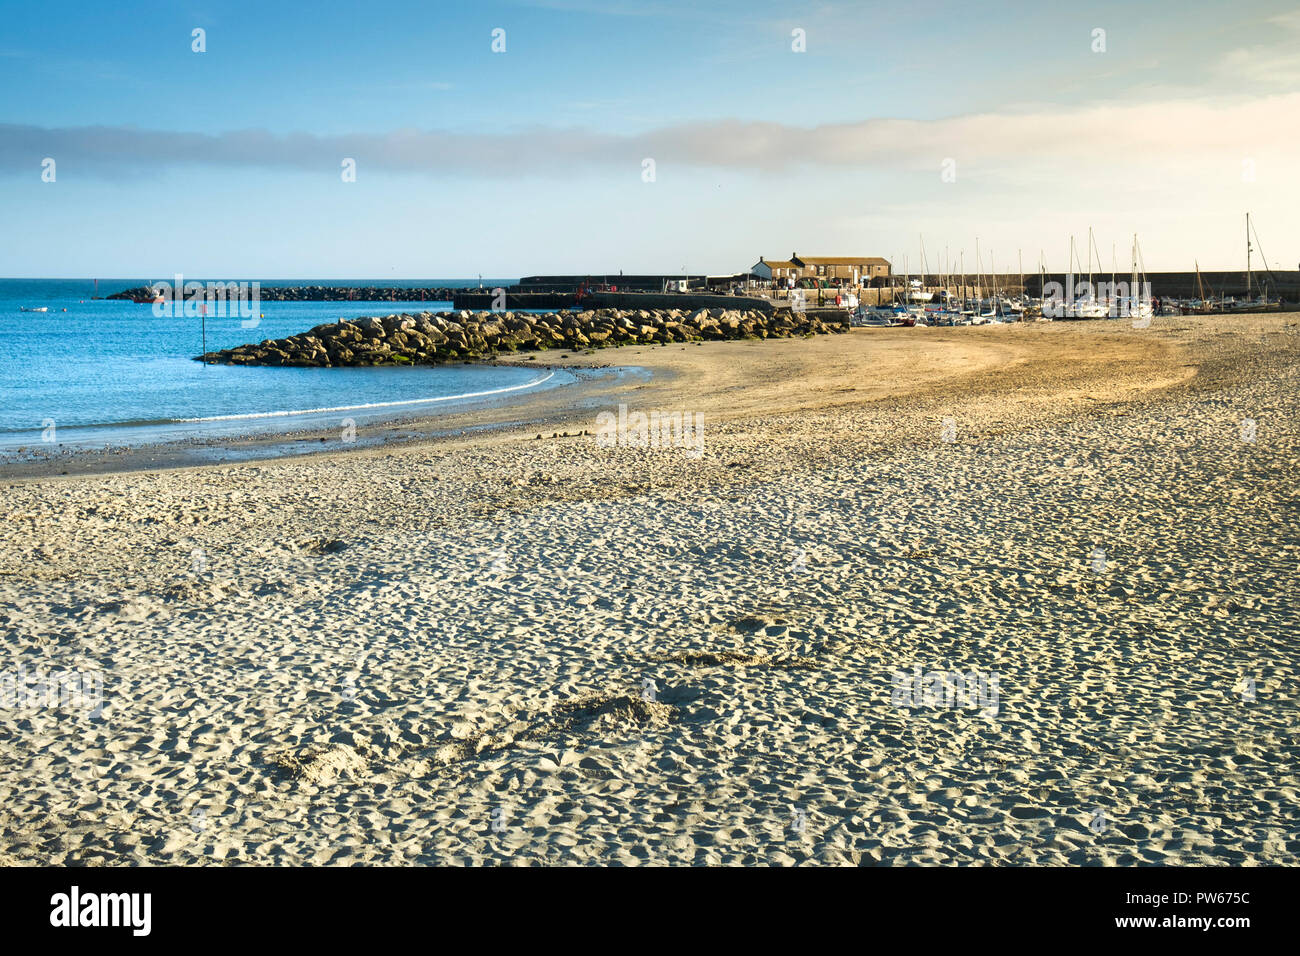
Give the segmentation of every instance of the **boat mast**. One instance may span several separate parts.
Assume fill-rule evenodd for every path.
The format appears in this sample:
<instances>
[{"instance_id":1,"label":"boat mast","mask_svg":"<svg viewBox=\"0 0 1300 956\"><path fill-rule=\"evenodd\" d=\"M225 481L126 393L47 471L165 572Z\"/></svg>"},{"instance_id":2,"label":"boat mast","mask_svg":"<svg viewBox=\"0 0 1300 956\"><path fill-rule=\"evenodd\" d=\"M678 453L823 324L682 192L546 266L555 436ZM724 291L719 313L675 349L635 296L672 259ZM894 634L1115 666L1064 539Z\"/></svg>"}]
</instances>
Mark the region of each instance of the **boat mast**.
<instances>
[{"instance_id":1,"label":"boat mast","mask_svg":"<svg viewBox=\"0 0 1300 956\"><path fill-rule=\"evenodd\" d=\"M1112 302L1116 298L1115 285L1116 265L1117 261L1116 244L1113 240L1112 247L1112 279L1107 298L1108 311L1113 315L1117 315L1117 312L1111 308Z\"/></svg>"},{"instance_id":2,"label":"boat mast","mask_svg":"<svg viewBox=\"0 0 1300 956\"><path fill-rule=\"evenodd\" d=\"M1064 303L1067 313L1066 317L1069 317L1068 312L1074 301L1074 275L1073 271L1075 258L1075 241L1071 234L1067 263L1066 288L1064 294Z\"/></svg>"},{"instance_id":3,"label":"boat mast","mask_svg":"<svg viewBox=\"0 0 1300 956\"><path fill-rule=\"evenodd\" d=\"M1140 291L1138 284L1137 257L1137 236L1135 232L1133 240L1132 267L1130 294L1130 314L1133 315L1141 316ZM1133 308L1136 302L1136 310Z\"/></svg>"},{"instance_id":4,"label":"boat mast","mask_svg":"<svg viewBox=\"0 0 1300 956\"><path fill-rule=\"evenodd\" d=\"M923 235L918 234L922 269L921 280L922 291L924 291L927 285L928 263L925 253Z\"/></svg>"},{"instance_id":5,"label":"boat mast","mask_svg":"<svg viewBox=\"0 0 1300 956\"><path fill-rule=\"evenodd\" d=\"M1247 259L1246 282L1246 300L1250 299L1251 277L1251 254L1250 215L1247 211L1246 218L1246 243Z\"/></svg>"},{"instance_id":6,"label":"boat mast","mask_svg":"<svg viewBox=\"0 0 1300 956\"><path fill-rule=\"evenodd\" d=\"M1088 269L1089 279L1088 278L1090 296L1095 300L1095 295L1092 288L1093 273L1092 266L1093 232L1091 225L1089 228L1089 247L1088 251L1089 257Z\"/></svg>"}]
</instances>

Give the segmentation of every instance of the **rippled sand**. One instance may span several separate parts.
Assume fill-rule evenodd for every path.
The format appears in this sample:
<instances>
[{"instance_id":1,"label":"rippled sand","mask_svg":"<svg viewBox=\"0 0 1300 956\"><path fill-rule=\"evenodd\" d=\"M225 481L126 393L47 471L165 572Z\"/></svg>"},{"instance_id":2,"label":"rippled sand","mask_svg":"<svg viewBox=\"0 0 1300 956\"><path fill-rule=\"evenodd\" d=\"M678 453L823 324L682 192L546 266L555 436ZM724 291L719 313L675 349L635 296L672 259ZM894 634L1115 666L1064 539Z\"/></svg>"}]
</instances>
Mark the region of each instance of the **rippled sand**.
<instances>
[{"instance_id":1,"label":"rippled sand","mask_svg":"<svg viewBox=\"0 0 1300 956\"><path fill-rule=\"evenodd\" d=\"M584 408L530 407L540 424L453 440L252 465L2 482L6 533L0 546L0 622L7 670L57 667L103 676L103 705L0 709L0 860L11 863L416 863L1295 864L1300 858L1297 761L1297 324L1287 316L1157 320L1147 331L1106 322L969 329L872 329L818 339L621 350L596 357L656 369L654 380L584 394ZM631 409L703 413L705 454L694 459L678 448L602 448L587 431L622 401ZM899 706L895 672L996 676L993 706Z\"/></svg>"}]
</instances>

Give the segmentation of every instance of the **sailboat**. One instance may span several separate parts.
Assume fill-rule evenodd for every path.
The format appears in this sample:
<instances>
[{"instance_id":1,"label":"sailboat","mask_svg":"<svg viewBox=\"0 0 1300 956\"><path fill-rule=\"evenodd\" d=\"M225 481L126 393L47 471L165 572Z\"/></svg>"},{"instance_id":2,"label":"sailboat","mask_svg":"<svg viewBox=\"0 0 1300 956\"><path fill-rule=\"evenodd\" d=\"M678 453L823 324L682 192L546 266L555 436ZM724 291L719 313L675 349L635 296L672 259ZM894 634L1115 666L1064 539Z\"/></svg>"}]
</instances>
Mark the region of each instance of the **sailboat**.
<instances>
[{"instance_id":1,"label":"sailboat","mask_svg":"<svg viewBox=\"0 0 1300 956\"><path fill-rule=\"evenodd\" d=\"M1070 317L1078 319L1098 319L1108 317L1110 311L1108 307L1097 300L1093 279L1092 256L1095 246L1092 227L1089 227L1088 248L1088 288L1087 295L1072 301L1071 308L1073 313ZM1100 264L1100 255L1097 260Z\"/></svg>"},{"instance_id":2,"label":"sailboat","mask_svg":"<svg viewBox=\"0 0 1300 956\"><path fill-rule=\"evenodd\" d=\"M1189 304L1189 308L1194 312L1208 313L1211 309L1212 289L1209 298L1205 293L1205 286L1199 268L1199 261L1194 260L1197 285L1197 297Z\"/></svg>"},{"instance_id":3,"label":"sailboat","mask_svg":"<svg viewBox=\"0 0 1300 956\"><path fill-rule=\"evenodd\" d=\"M987 324L998 320L994 300L991 296L987 307L988 312L982 311L986 308L981 284L982 264L982 259L979 248L979 241L977 237L976 242L976 274L975 293L973 306L974 310L970 320L971 324L978 325Z\"/></svg>"},{"instance_id":4,"label":"sailboat","mask_svg":"<svg viewBox=\"0 0 1300 956\"><path fill-rule=\"evenodd\" d=\"M918 292L922 285L920 280L911 277L907 264L907 257L904 256L904 289L901 301L895 315L895 321L899 324L910 327L925 325L925 312L924 307L913 300L913 294Z\"/></svg>"},{"instance_id":5,"label":"sailboat","mask_svg":"<svg viewBox=\"0 0 1300 956\"><path fill-rule=\"evenodd\" d=\"M921 262L922 271L919 278L912 278L908 284L907 300L909 304L914 302L919 303L930 302L933 298L933 292L925 289L924 279L928 271L928 264L926 260L923 239L922 237L920 244Z\"/></svg>"},{"instance_id":6,"label":"sailboat","mask_svg":"<svg viewBox=\"0 0 1300 956\"><path fill-rule=\"evenodd\" d=\"M1023 318L1024 304L1022 299L1013 298L1010 294L1008 289L1003 288L997 284L997 275L991 251L990 252L990 267L994 284L994 292L990 304L991 310L996 317L994 321L1001 323L1018 323ZM1019 284L1023 291L1023 266L1021 262L1021 276Z\"/></svg>"},{"instance_id":7,"label":"sailboat","mask_svg":"<svg viewBox=\"0 0 1300 956\"><path fill-rule=\"evenodd\" d=\"M1240 302L1235 304L1234 311L1260 311L1278 303L1269 299L1267 294L1265 280L1261 279L1258 296L1252 300L1251 294L1252 276L1251 258L1253 250L1252 241L1253 235L1255 245L1259 245L1258 235L1253 229L1250 219L1250 213L1246 212L1246 290L1244 299ZM1265 263L1265 270L1272 276L1267 264L1267 259L1263 255L1261 246L1260 251Z\"/></svg>"},{"instance_id":8,"label":"sailboat","mask_svg":"<svg viewBox=\"0 0 1300 956\"><path fill-rule=\"evenodd\" d=\"M1246 283L1245 302L1249 302L1250 298L1251 276L1251 256L1252 250L1250 226L1250 215L1248 211L1246 214Z\"/></svg>"},{"instance_id":9,"label":"sailboat","mask_svg":"<svg viewBox=\"0 0 1300 956\"><path fill-rule=\"evenodd\" d=\"M1082 317L1078 314L1077 304L1075 300L1075 274L1074 270L1077 260L1075 240L1071 234L1067 256L1067 268L1062 299L1053 302L1050 307L1053 318L1060 320L1074 320Z\"/></svg>"},{"instance_id":10,"label":"sailboat","mask_svg":"<svg viewBox=\"0 0 1300 956\"><path fill-rule=\"evenodd\" d=\"M1144 266L1141 262L1140 248L1136 234L1133 236L1132 261L1129 297L1121 303L1123 314L1138 321L1134 322L1134 327L1146 327L1154 313L1153 306L1150 295L1144 297L1143 292L1146 284Z\"/></svg>"},{"instance_id":11,"label":"sailboat","mask_svg":"<svg viewBox=\"0 0 1300 956\"><path fill-rule=\"evenodd\" d=\"M1004 316L1014 322L1024 321L1028 301L1025 291L1022 250L1018 249L1017 257L1018 265L1018 290L1015 298L1007 298L1004 302Z\"/></svg>"},{"instance_id":12,"label":"sailboat","mask_svg":"<svg viewBox=\"0 0 1300 956\"><path fill-rule=\"evenodd\" d=\"M948 256L948 250L945 246L943 272L938 278L941 289L933 298L934 305L926 310L926 319L929 325L950 327L965 324L960 303L955 296L952 287L951 261Z\"/></svg>"}]
</instances>

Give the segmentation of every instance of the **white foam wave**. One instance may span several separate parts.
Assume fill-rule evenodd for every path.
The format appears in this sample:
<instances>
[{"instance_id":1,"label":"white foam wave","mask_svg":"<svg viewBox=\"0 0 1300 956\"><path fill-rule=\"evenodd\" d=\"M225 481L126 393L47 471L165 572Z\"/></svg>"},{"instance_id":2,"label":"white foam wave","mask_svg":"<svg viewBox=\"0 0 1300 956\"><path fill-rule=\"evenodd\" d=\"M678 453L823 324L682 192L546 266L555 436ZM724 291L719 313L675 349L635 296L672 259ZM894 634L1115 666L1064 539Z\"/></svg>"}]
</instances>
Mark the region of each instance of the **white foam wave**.
<instances>
[{"instance_id":1,"label":"white foam wave","mask_svg":"<svg viewBox=\"0 0 1300 956\"><path fill-rule=\"evenodd\" d=\"M464 400L492 396L532 388L542 384L554 377L555 372L551 371L543 377L518 385L456 395L319 408L250 413L173 420L182 423L197 423L245 420L315 414L333 413Z\"/></svg>"}]
</instances>

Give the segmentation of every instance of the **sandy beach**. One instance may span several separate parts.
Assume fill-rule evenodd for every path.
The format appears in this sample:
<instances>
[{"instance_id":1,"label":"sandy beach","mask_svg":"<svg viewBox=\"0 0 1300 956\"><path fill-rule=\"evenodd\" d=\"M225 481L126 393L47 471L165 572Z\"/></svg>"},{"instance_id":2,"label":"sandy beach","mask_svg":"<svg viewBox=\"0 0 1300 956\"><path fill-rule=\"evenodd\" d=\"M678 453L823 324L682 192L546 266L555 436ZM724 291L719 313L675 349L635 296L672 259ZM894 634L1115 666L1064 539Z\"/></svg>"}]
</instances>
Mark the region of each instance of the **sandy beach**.
<instances>
[{"instance_id":1,"label":"sandy beach","mask_svg":"<svg viewBox=\"0 0 1300 956\"><path fill-rule=\"evenodd\" d=\"M0 862L11 864L333 864L1296 864L1300 859L1297 729L1300 319L1286 315L1157 318L1147 330L1123 322L1033 323L1001 327L872 329L801 339L636 347L544 360L559 367L634 366L649 376L594 375L582 388L475 413L415 423L402 443L352 449L323 434L316 454L249 463L159 469L167 460L29 471L4 477L0 594L5 674L65 671L102 680L102 699L0 708ZM702 449L600 443L597 416L619 408L702 415ZM980 695L929 694L934 674L976 674Z\"/></svg>"}]
</instances>

